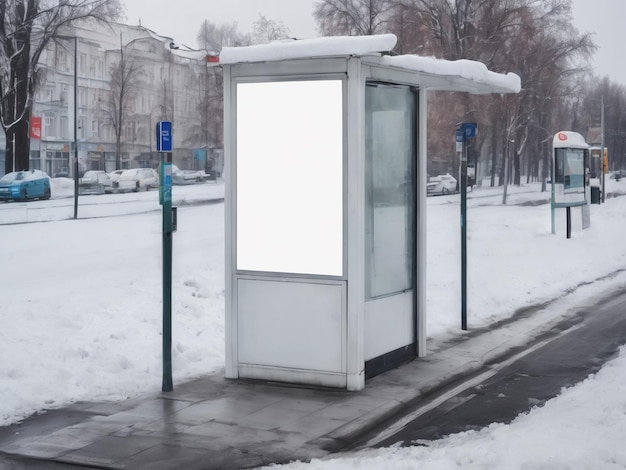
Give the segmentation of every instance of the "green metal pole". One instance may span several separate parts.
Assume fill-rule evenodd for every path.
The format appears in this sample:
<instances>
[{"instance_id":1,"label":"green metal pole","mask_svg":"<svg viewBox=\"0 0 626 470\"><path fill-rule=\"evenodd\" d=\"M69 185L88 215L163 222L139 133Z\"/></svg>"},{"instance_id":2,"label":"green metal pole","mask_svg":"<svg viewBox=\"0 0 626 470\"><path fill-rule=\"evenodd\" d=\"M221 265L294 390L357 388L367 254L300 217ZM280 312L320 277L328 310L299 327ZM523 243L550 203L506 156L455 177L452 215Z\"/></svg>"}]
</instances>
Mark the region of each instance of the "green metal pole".
<instances>
[{"instance_id":1,"label":"green metal pole","mask_svg":"<svg viewBox=\"0 0 626 470\"><path fill-rule=\"evenodd\" d=\"M461 311L462 330L467 330L467 168L468 146L468 138L464 137L460 171L461 225Z\"/></svg>"},{"instance_id":2,"label":"green metal pole","mask_svg":"<svg viewBox=\"0 0 626 470\"><path fill-rule=\"evenodd\" d=\"M163 371L162 392L173 392L172 366L172 234L172 212L171 189L171 153L165 153L161 152L161 184L162 222L163 278Z\"/></svg>"},{"instance_id":3,"label":"green metal pole","mask_svg":"<svg viewBox=\"0 0 626 470\"><path fill-rule=\"evenodd\" d=\"M551 211L551 233L556 235L555 216L555 155L554 150L551 159L551 176L550 174L551 182L551 205L550 203Z\"/></svg>"}]
</instances>

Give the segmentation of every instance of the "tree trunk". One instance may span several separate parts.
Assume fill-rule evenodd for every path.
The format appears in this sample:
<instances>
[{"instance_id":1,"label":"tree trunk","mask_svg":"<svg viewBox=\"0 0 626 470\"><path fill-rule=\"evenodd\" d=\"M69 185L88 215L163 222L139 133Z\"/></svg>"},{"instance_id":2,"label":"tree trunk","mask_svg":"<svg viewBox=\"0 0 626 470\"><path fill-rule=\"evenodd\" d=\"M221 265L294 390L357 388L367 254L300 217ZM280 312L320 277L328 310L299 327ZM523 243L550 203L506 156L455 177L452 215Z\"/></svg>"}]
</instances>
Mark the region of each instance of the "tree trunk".
<instances>
[{"instance_id":1,"label":"tree trunk","mask_svg":"<svg viewBox=\"0 0 626 470\"><path fill-rule=\"evenodd\" d=\"M491 160L491 182L490 186L495 188L495 180L497 169L497 146L498 142L497 135L497 130L495 125L491 126L492 131L491 142L491 149L492 153Z\"/></svg>"},{"instance_id":2,"label":"tree trunk","mask_svg":"<svg viewBox=\"0 0 626 470\"><path fill-rule=\"evenodd\" d=\"M5 166L5 175L13 171L14 171L14 154L13 150L14 132L7 130L5 135L6 139L6 143Z\"/></svg>"},{"instance_id":3,"label":"tree trunk","mask_svg":"<svg viewBox=\"0 0 626 470\"><path fill-rule=\"evenodd\" d=\"M507 140L507 139L503 137L502 154L502 164L500 168L498 186L502 186L504 185L505 175L505 164L507 160L508 147Z\"/></svg>"},{"instance_id":4,"label":"tree trunk","mask_svg":"<svg viewBox=\"0 0 626 470\"><path fill-rule=\"evenodd\" d=\"M30 170L30 145L29 126L27 121L21 121L10 129L6 130L6 144L5 173L9 173L15 171Z\"/></svg>"},{"instance_id":5,"label":"tree trunk","mask_svg":"<svg viewBox=\"0 0 626 470\"><path fill-rule=\"evenodd\" d=\"M121 169L121 137L119 133L116 137L115 153L116 157L116 168L114 169Z\"/></svg>"},{"instance_id":6,"label":"tree trunk","mask_svg":"<svg viewBox=\"0 0 626 470\"><path fill-rule=\"evenodd\" d=\"M29 122L25 120L21 120L15 127L14 141L15 143L15 166L14 171L26 170L30 170L30 145L29 126Z\"/></svg>"},{"instance_id":7,"label":"tree trunk","mask_svg":"<svg viewBox=\"0 0 626 470\"><path fill-rule=\"evenodd\" d=\"M550 159L551 153L547 150L548 144L544 141L541 145L541 158L543 169L542 168L541 189L542 194L547 190L547 181L550 174Z\"/></svg>"}]
</instances>

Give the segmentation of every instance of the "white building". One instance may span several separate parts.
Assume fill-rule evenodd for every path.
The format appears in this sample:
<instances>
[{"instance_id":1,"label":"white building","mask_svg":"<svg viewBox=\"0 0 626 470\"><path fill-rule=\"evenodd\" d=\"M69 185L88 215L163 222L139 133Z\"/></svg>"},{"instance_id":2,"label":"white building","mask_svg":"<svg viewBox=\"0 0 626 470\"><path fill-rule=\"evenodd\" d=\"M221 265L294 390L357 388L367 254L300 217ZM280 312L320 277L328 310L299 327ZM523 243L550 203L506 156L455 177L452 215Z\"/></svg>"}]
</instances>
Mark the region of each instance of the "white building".
<instances>
[{"instance_id":1,"label":"white building","mask_svg":"<svg viewBox=\"0 0 626 470\"><path fill-rule=\"evenodd\" d=\"M40 64L44 71L44 79L35 95L31 124L31 168L40 168L52 175L68 171L71 176L74 151L74 83L77 82L77 134L79 167L81 171L89 169L102 169L109 171L116 169L116 137L111 118L111 95L120 95L111 71L123 56L127 64L133 64L135 71L124 83L131 86L122 110L122 120L120 168L153 167L158 166L158 156L155 150L155 125L160 120L172 120L174 143L173 161L182 168L205 168L206 149L215 148L220 136L209 136L206 105L210 84L214 82L216 69L206 66L206 55L200 51L190 51L177 47L172 38L161 36L141 26L87 22L62 32L65 38L50 43L41 57ZM74 59L75 46L78 51L76 65ZM74 73L75 65L77 69L76 79Z\"/></svg>"}]
</instances>

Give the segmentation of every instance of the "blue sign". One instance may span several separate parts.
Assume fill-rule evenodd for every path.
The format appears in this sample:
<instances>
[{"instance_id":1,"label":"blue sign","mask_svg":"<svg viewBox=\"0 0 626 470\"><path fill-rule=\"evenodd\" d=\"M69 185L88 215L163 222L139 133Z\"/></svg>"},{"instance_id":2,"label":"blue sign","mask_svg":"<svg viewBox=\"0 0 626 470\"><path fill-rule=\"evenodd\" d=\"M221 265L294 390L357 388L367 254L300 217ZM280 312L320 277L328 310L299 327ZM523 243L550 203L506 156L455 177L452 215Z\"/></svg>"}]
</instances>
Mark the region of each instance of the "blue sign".
<instances>
[{"instance_id":1,"label":"blue sign","mask_svg":"<svg viewBox=\"0 0 626 470\"><path fill-rule=\"evenodd\" d=\"M163 163L162 167L163 171L163 186L171 186L172 184L172 164L170 163Z\"/></svg>"},{"instance_id":2,"label":"blue sign","mask_svg":"<svg viewBox=\"0 0 626 470\"><path fill-rule=\"evenodd\" d=\"M167 203L171 203L172 199L172 164L165 162L161 164L161 170L160 179L162 183L160 186L159 199L160 204L163 205Z\"/></svg>"},{"instance_id":3,"label":"blue sign","mask_svg":"<svg viewBox=\"0 0 626 470\"><path fill-rule=\"evenodd\" d=\"M172 123L169 121L159 121L156 126L156 147L157 151L162 152L172 152Z\"/></svg>"},{"instance_id":4,"label":"blue sign","mask_svg":"<svg viewBox=\"0 0 626 470\"><path fill-rule=\"evenodd\" d=\"M477 124L475 123L463 123L462 126L462 130L465 136L465 138L472 138L476 136L477 132Z\"/></svg>"},{"instance_id":5,"label":"blue sign","mask_svg":"<svg viewBox=\"0 0 626 470\"><path fill-rule=\"evenodd\" d=\"M459 130L457 130L456 133L456 142L464 142L464 135L463 131Z\"/></svg>"},{"instance_id":6,"label":"blue sign","mask_svg":"<svg viewBox=\"0 0 626 470\"><path fill-rule=\"evenodd\" d=\"M201 161L205 162L207 158L207 150L205 149L194 149L194 160L197 161Z\"/></svg>"}]
</instances>

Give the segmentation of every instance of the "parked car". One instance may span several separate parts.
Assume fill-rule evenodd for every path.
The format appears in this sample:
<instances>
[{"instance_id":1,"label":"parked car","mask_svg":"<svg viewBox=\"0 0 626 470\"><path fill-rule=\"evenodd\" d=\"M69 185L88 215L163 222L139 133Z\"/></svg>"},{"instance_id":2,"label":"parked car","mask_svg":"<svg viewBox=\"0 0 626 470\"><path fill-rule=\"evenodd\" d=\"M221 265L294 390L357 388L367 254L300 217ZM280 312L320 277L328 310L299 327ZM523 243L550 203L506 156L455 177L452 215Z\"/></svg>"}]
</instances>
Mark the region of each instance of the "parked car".
<instances>
[{"instance_id":1,"label":"parked car","mask_svg":"<svg viewBox=\"0 0 626 470\"><path fill-rule=\"evenodd\" d=\"M200 170L180 170L176 165L172 164L172 184L179 185L192 184L204 181L209 177L204 171Z\"/></svg>"},{"instance_id":2,"label":"parked car","mask_svg":"<svg viewBox=\"0 0 626 470\"><path fill-rule=\"evenodd\" d=\"M47 199L51 198L50 180L48 175L44 171L34 169L25 171L11 172L0 178L0 200L19 200L24 201L34 198Z\"/></svg>"},{"instance_id":3,"label":"parked car","mask_svg":"<svg viewBox=\"0 0 626 470\"><path fill-rule=\"evenodd\" d=\"M109 176L112 182L113 183L117 182L119 178L119 177L124 170L115 170L113 171L108 173Z\"/></svg>"},{"instance_id":4,"label":"parked car","mask_svg":"<svg viewBox=\"0 0 626 470\"><path fill-rule=\"evenodd\" d=\"M79 194L85 195L90 194L97 194L112 193L112 182L110 176L104 171L88 170L79 181Z\"/></svg>"},{"instance_id":5,"label":"parked car","mask_svg":"<svg viewBox=\"0 0 626 470\"><path fill-rule=\"evenodd\" d=\"M427 195L441 195L446 194L453 193L457 191L457 181L454 177L449 174L444 174L446 175L441 175L430 177L427 183Z\"/></svg>"},{"instance_id":6,"label":"parked car","mask_svg":"<svg viewBox=\"0 0 626 470\"><path fill-rule=\"evenodd\" d=\"M62 167L64 168L61 168L53 174L53 177L57 178L58 177L64 177L69 178L70 176L69 169L66 167Z\"/></svg>"},{"instance_id":7,"label":"parked car","mask_svg":"<svg viewBox=\"0 0 626 470\"><path fill-rule=\"evenodd\" d=\"M159 187L159 178L158 174L155 170L148 168L137 168L133 169L124 170L120 175L118 180L113 183L113 190L116 190L120 192L147 190Z\"/></svg>"}]
</instances>

